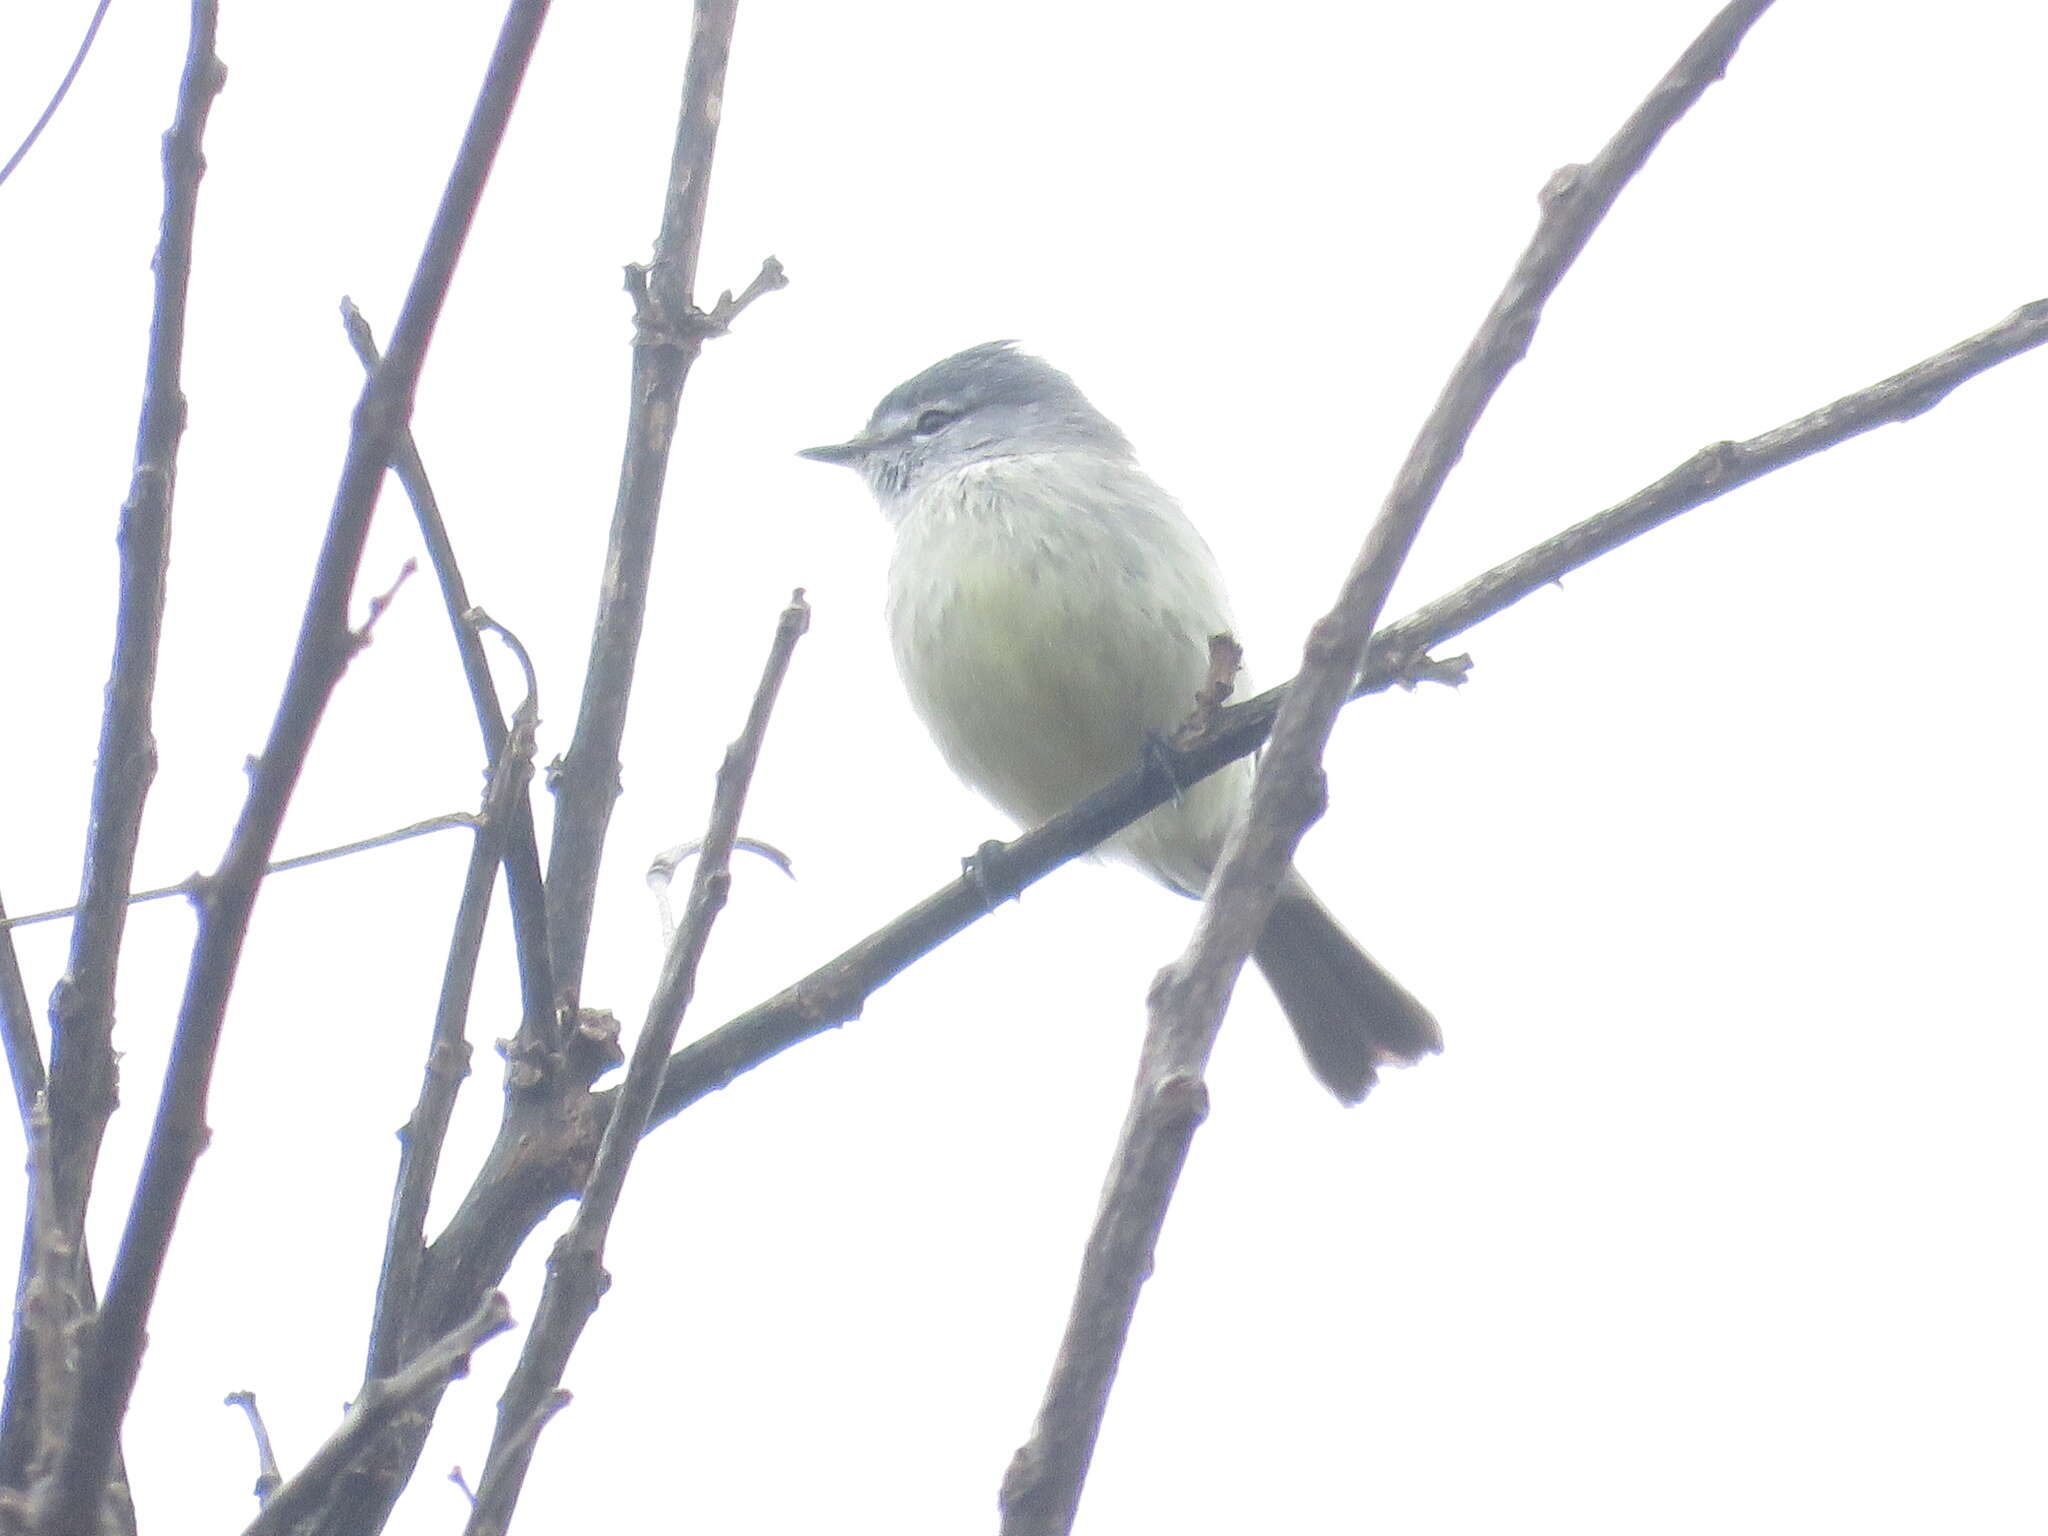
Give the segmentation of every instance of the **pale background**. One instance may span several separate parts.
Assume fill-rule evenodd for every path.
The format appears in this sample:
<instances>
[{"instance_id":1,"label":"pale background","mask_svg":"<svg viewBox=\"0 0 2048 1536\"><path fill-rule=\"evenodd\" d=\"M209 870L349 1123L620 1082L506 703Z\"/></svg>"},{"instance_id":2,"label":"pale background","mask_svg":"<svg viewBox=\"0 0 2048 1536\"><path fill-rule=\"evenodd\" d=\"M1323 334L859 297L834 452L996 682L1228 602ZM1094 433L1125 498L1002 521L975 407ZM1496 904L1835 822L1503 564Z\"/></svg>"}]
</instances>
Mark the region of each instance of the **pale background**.
<instances>
[{"instance_id":1,"label":"pale background","mask_svg":"<svg viewBox=\"0 0 2048 1536\"><path fill-rule=\"evenodd\" d=\"M1473 682L1354 706L1331 747L1332 809L1303 854L1325 896L1444 1021L1447 1052L1342 1113L1303 1070L1263 986L1246 981L1213 1066L1214 1103L1167 1230L1082 1507L1084 1531L2029 1532L2046 1524L2042 1074L2041 410L2048 358L2026 357L1939 407L1689 516L1472 634ZM854 429L887 386L958 346L1015 335L1071 371L1182 498L1231 574L1253 669L1284 677L1424 411L1526 237L1544 179L1594 152L1712 11L1706 0L1480 0L1424 6L747 2L740 16L710 212L702 298L779 254L794 280L708 349L690 382L585 998L636 1021L658 962L645 859L692 834L789 588L816 606L756 784L747 830L792 852L801 880L744 864L686 1032L728 1018L944 881L1002 821L951 781L899 696L878 622L886 532L853 478L791 457ZM1181 947L1192 911L1120 870L1066 870L874 997L862 1021L770 1064L648 1141L614 1235L614 1286L569 1372L577 1400L542 1440L522 1529L989 1530L1000 1471L1029 1427L1130 1076L1146 979ZM1422 536L1395 613L1633 490L1714 438L1748 436L1906 365L2048 292L2040 79L2048 12L2006 1L1785 0L1629 192L1573 274ZM219 48L231 71L208 136L154 788L137 877L154 885L215 864L274 704L359 380L334 312L349 292L387 334L499 19L493 3L225 4ZM357 1383L400 1121L412 1102L465 848L452 834L276 880L262 897L224 1043L203 1158L157 1306L126 1449L150 1529L232 1530L252 1512L253 1449L226 1391L256 1390L288 1465L308 1454ZM618 270L650 247L679 89L688 8L617 0L557 7L429 362L416 423L478 600L525 638L544 672L542 760L567 743L616 471L630 326ZM0 199L0 890L17 913L71 899L111 628L114 518L127 481L183 6L117 5L68 105ZM422 577L342 683L281 841L290 854L475 804L481 752L436 597ZM191 918L172 902L136 912L121 983L124 1085L93 1221L102 1266L118 1232L182 978ZM479 1468L510 1339L454 1391L396 1530L458 1528L446 1467ZM14 142L68 59L90 6L69 0L0 21L0 138ZM500 923L452 1163L465 1172L497 1116L496 1038L516 1012ZM363 588L383 589L417 541L395 490L381 510ZM61 924L17 935L38 1001L62 964ZM537 1294L539 1242L509 1284L522 1317Z\"/></svg>"}]
</instances>

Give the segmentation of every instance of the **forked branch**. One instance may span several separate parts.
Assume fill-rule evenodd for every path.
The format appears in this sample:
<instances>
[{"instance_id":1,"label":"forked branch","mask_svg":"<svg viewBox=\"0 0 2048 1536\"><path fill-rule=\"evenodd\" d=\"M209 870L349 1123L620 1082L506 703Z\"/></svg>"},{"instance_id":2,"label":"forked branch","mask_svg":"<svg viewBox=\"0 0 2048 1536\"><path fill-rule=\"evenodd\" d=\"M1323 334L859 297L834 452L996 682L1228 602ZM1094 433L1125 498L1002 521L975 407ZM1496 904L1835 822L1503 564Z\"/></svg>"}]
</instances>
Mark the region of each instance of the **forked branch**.
<instances>
[{"instance_id":1,"label":"forked branch","mask_svg":"<svg viewBox=\"0 0 2048 1536\"><path fill-rule=\"evenodd\" d=\"M1450 378L1403 464L1331 611L1311 630L1300 671L1281 703L1244 822L1228 840L1186 952L1161 972L1151 991L1140 1071L1096 1220L1086 1245L1074 1302L1032 1436L1017 1454L1002 1485L1002 1528L1007 1536L1061 1536L1070 1530L1132 1317L1190 1144L1208 1109L1204 1074L1233 986L1272 910L1276 889L1306 828L1321 814L1327 797L1321 758L1337 713L1352 694L1385 598L1438 493L1499 386L1526 351L1547 301L1618 195L1670 129L1718 77L1769 0L1735 0L1716 17L1590 165L1561 170L1546 189L1537 232Z\"/></svg>"}]
</instances>

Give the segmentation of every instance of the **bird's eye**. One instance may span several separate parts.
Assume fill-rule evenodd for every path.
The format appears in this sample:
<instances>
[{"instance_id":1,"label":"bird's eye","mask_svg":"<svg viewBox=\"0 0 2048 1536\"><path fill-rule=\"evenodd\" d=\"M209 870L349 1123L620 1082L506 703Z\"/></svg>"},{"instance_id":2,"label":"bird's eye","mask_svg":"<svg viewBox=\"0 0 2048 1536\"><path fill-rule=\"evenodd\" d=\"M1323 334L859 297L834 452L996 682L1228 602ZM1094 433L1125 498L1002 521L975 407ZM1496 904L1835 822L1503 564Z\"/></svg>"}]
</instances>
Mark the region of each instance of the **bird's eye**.
<instances>
[{"instance_id":1,"label":"bird's eye","mask_svg":"<svg viewBox=\"0 0 2048 1536\"><path fill-rule=\"evenodd\" d=\"M959 412L941 408L927 409L919 416L915 425L915 434L921 437L933 436L959 419Z\"/></svg>"}]
</instances>

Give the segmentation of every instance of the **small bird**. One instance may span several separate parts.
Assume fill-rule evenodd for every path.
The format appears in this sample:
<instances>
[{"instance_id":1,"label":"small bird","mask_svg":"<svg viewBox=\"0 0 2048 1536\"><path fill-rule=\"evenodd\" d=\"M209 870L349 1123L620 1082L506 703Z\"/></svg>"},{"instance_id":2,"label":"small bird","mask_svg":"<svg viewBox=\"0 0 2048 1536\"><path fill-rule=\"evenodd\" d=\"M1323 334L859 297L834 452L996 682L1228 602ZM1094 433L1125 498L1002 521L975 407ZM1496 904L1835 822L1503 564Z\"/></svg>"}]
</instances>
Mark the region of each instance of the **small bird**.
<instances>
[{"instance_id":1,"label":"small bird","mask_svg":"<svg viewBox=\"0 0 2048 1536\"><path fill-rule=\"evenodd\" d=\"M804 458L851 467L863 475L895 533L886 611L896 662L911 699L955 773L1023 826L1037 826L1137 767L1148 747L1190 720L1211 670L1211 638L1233 632L1229 607L1212 554L1173 499L1142 471L1126 438L1060 370L1006 342L992 342L949 356L886 394L861 433L846 442L802 450ZM1442 1047L1436 1020L1341 928L1291 868L1254 954L1318 1076L1343 1103L1362 1100L1383 1064L1411 1062ZM1201 895L1250 792L1252 764L1242 760L1208 777L1128 827L1103 847L1183 896Z\"/></svg>"}]
</instances>

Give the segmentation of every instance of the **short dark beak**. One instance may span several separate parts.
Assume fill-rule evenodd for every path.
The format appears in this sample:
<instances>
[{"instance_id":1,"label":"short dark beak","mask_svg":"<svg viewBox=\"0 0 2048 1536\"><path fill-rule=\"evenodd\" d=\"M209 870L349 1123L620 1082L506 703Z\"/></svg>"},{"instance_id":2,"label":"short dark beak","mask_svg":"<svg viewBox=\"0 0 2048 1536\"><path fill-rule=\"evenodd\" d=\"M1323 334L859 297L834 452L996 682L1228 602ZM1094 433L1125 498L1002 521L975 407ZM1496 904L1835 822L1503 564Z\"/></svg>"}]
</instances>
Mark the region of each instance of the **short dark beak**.
<instances>
[{"instance_id":1,"label":"short dark beak","mask_svg":"<svg viewBox=\"0 0 2048 1536\"><path fill-rule=\"evenodd\" d=\"M799 456L819 462L849 466L857 463L867 452L871 445L856 439L848 442L807 448L798 451Z\"/></svg>"}]
</instances>

